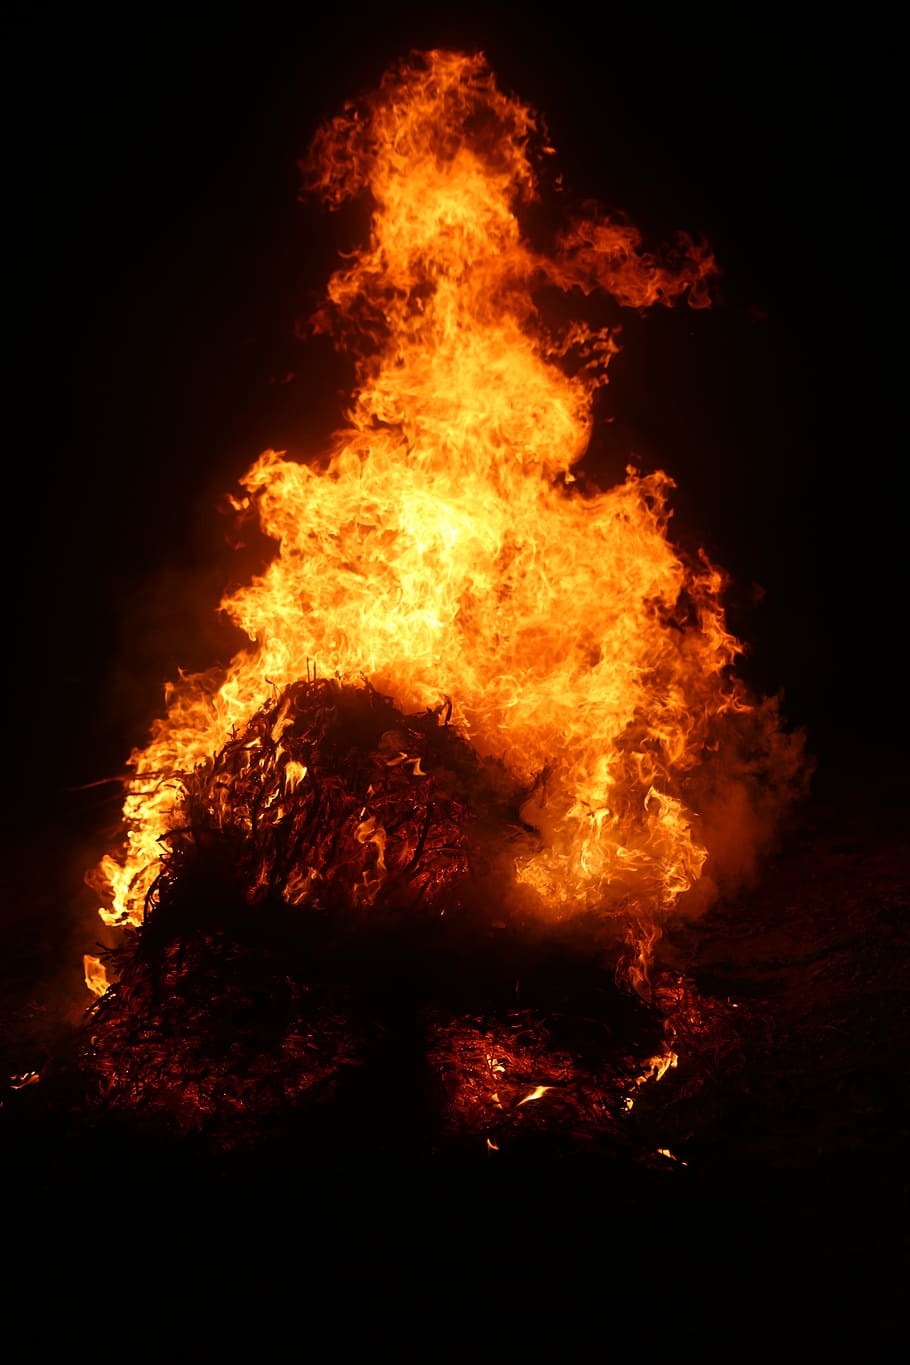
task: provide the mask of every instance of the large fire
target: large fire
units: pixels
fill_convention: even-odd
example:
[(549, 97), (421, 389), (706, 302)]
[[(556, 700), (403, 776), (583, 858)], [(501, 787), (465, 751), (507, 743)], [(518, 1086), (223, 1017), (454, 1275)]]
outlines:
[[(604, 296), (626, 310), (679, 301), (705, 307), (716, 270), (710, 250), (683, 236), (660, 257), (647, 252), (635, 227), (597, 211), (566, 228), (546, 254), (527, 241), (517, 215), (536, 195), (552, 151), (536, 114), (499, 90), (483, 56), (434, 51), (413, 58), (385, 77), (378, 91), (320, 129), (304, 167), (308, 186), (333, 206), (361, 194), (373, 205), (369, 241), (333, 275), (316, 327), (331, 330), (357, 358), (357, 387), (328, 457), (302, 464), (266, 450), (247, 473), (235, 505), (277, 543), (263, 574), (225, 599), (221, 608), (250, 640), (222, 675), (184, 676), (167, 687), (167, 709), (144, 748), (134, 751), (124, 810), (126, 841), (95, 873), (107, 925), (139, 925), (160, 864), (161, 843), (179, 816), (189, 781), (283, 689), (310, 677), (369, 684), (407, 715), (443, 709), (481, 761), (499, 767), (523, 793), (522, 832), (495, 870), (505, 898), (525, 915), (561, 920), (581, 912), (600, 915), (634, 937), (643, 959), (668, 916), (704, 903), (735, 864), (738, 826), (760, 830), (798, 764), (797, 745), (783, 734), (773, 702), (754, 700), (733, 671), (741, 647), (724, 623), (724, 574), (703, 556), (690, 560), (668, 539), (670, 477), (629, 469), (623, 484), (600, 491), (575, 474), (590, 442), (594, 399), (617, 347), (614, 326), (547, 321), (541, 292)], [(382, 879), (387, 833), (375, 817), (362, 815), (357, 838), (373, 849), (369, 885)], [(315, 881), (300, 867), (291, 901), (304, 905)], [(288, 790), (313, 780), (304, 763), (287, 762)], [(280, 749), (282, 728), (293, 722), (279, 707), (270, 739)], [(388, 764), (419, 764), (405, 747)]]

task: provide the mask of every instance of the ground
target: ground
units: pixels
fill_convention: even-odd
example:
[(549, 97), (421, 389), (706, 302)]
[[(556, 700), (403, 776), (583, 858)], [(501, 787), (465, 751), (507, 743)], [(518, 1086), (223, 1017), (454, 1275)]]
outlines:
[[(268, 1239), (294, 1228), (311, 1283), (335, 1292), (339, 1270), (350, 1292), (378, 1293), (388, 1317), (393, 1302), (412, 1301), (394, 1330), (414, 1330), (424, 1310), (439, 1316), (461, 1302), (434, 1359), (483, 1358), (467, 1318), (495, 1301), (493, 1337), (508, 1323), (516, 1343), (536, 1324), (520, 1353), (531, 1360), (550, 1337), (568, 1359), (633, 1330), (699, 1346), (703, 1359), (798, 1359), (815, 1349), (827, 1360), (877, 1360), (906, 1330), (907, 1075), (910, 1049), (905, 810), (898, 782), (880, 784), (872, 801), (857, 775), (823, 771), (750, 890), (668, 936), (659, 954), (658, 997), (675, 1025), (679, 1066), (639, 1089), (620, 1130), (572, 1140), (545, 1122), (491, 1151), (484, 1144), (408, 1144), (408, 1120), (400, 1151), (369, 1149), (372, 1119), (349, 1108), (332, 1144), (296, 1156), (286, 1143), (230, 1157), (79, 1114), (78, 1091), (61, 1080), (73, 1038), (84, 1026), (69, 991), (74, 974), (59, 955), (72, 953), (79, 933), (37, 893), (3, 929), (3, 1075), (40, 1074), (32, 1085), (4, 1088), (1, 1117), (12, 1180), (7, 1200), (34, 1227), (98, 1207), (101, 1227), (120, 1224), (130, 1207), (159, 1218), (162, 1198), (183, 1230), (177, 1255), (225, 1256), (225, 1218), (255, 1279), (267, 1263), (281, 1280), (293, 1267)], [(21, 859), (21, 876), (36, 877), (36, 863)]]

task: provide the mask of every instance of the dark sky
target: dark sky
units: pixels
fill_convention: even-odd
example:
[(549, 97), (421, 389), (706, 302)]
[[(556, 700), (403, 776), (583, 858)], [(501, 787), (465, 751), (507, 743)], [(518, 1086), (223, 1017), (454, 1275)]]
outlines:
[(863, 711), (872, 693), (864, 641), (878, 630), (881, 606), (859, 623), (855, 581), (887, 576), (880, 531), (888, 499), (836, 472), (843, 450), (849, 384), (835, 367), (838, 319), (830, 295), (833, 251), (827, 229), (834, 147), (825, 120), (828, 78), (811, 64), (809, 44), (738, 16), (735, 30), (700, 34), (692, 17), (661, 33), (652, 16), (594, 35), (568, 12), (548, 22), (492, 11), (439, 21), (346, 6), (320, 24), (261, 5), (253, 18), (191, 18), (163, 7), (127, 18), (42, 14), (9, 20), (7, 50), (13, 250), (8, 257), (8, 335), (14, 338), (14, 438), (8, 458), (9, 652), (14, 660), (10, 714), (24, 708), (31, 722), (11, 727), (12, 754), (38, 792), (51, 763), (63, 787), (106, 777), (142, 739), (165, 678), (178, 666), (203, 667), (220, 647), (210, 616), (230, 568), (217, 503), (265, 445), (305, 453), (337, 420), (345, 374), (322, 343), (306, 345), (294, 336), (336, 259), (338, 222), (299, 196), (298, 161), (317, 125), (413, 47), (482, 48), (502, 84), (544, 114), (571, 199), (589, 196), (627, 212), (655, 243), (679, 228), (708, 236), (725, 274), (714, 309), (628, 320), (591, 461), (595, 477), (616, 476), (630, 455), (668, 470), (679, 483), (676, 524), (682, 537), (700, 541), (732, 575), (731, 615), (752, 649), (746, 667), (762, 690), (784, 689), (786, 709), (824, 747), (866, 733)]

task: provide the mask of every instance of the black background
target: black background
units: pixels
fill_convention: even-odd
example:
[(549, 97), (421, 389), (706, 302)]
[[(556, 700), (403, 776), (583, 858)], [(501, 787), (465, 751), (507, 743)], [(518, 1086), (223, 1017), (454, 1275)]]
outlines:
[[(901, 566), (892, 453), (859, 375), (876, 283), (855, 161), (856, 119), (842, 79), (849, 34), (800, 32), (791, 13), (623, 15), (464, 6), (440, 19), (417, 7), (339, 6), (326, 15), (262, 5), (248, 12), (165, 7), (68, 11), (33, 6), (5, 20), (7, 237), (4, 321), (8, 360), (6, 506), (4, 928), (39, 999), (49, 1000), (48, 945), (65, 936), (62, 984), (79, 1001), (79, 958), (96, 931), (80, 882), (116, 827), (121, 792), (110, 783), (160, 707), (164, 679), (227, 656), (233, 641), (217, 627), (214, 608), (225, 586), (249, 566), (228, 552), (218, 504), (264, 447), (315, 454), (338, 420), (351, 374), (324, 343), (297, 339), (352, 225), (299, 198), (298, 162), (318, 125), (414, 47), (483, 49), (501, 84), (544, 115), (564, 178), (566, 207), (589, 196), (627, 213), (655, 245), (679, 228), (709, 238), (724, 275), (713, 309), (628, 317), (587, 467), (600, 483), (618, 478), (630, 457), (677, 480), (674, 531), (730, 571), (730, 620), (749, 648), (742, 669), (759, 692), (781, 692), (789, 722), (805, 729), (818, 766), (815, 791), (847, 787), (866, 811), (899, 785), (905, 743), (897, 600)], [(480, 1358), (489, 1308), (527, 1335), (550, 1290), (540, 1268), (558, 1266), (563, 1235), (577, 1248), (595, 1234), (607, 1259), (621, 1263), (627, 1229), (610, 1227), (606, 1195), (592, 1234), (583, 1179), (564, 1205), (556, 1177), (545, 1188), (544, 1247), (503, 1227), (492, 1187), (469, 1203), (463, 1230), (449, 1206), (441, 1227), (483, 1246), (483, 1280), (472, 1285), (470, 1250), (446, 1249), (462, 1283), (455, 1313), (464, 1339), (476, 1314), (477, 1342), (464, 1357), (444, 1354), (445, 1314), (433, 1327), (421, 1359)], [(688, 1264), (671, 1325), (660, 1323), (660, 1283), (680, 1282), (686, 1230), (667, 1228), (658, 1201), (635, 1244), (649, 1248), (647, 1277), (630, 1262), (619, 1279), (628, 1299), (605, 1303), (598, 1352), (671, 1326), (711, 1358), (731, 1358), (712, 1333), (723, 1245), (701, 1246), (705, 1265)], [(348, 1196), (331, 1244), (342, 1288), (357, 1219)], [(95, 1191), (130, 1255), (150, 1232), (123, 1231), (123, 1197)], [(425, 1242), (406, 1251), (428, 1282), (441, 1240), (424, 1208)], [(497, 1237), (509, 1244), (511, 1300), (497, 1299)], [(743, 1360), (762, 1306), (760, 1282), (732, 1354)], [(257, 1252), (248, 1243), (238, 1254), (232, 1309), (252, 1291), (240, 1275)], [(154, 1210), (155, 1228), (186, 1236), (187, 1212)], [(561, 1284), (553, 1354), (576, 1290)], [(582, 1287), (591, 1307), (604, 1288), (596, 1268)], [(306, 1289), (291, 1274), (282, 1291), (306, 1308)], [(525, 1205), (522, 1190), (512, 1189), (502, 1215)], [(368, 1244), (382, 1260), (384, 1238), (374, 1226)], [(304, 1210), (295, 1209), (294, 1236), (306, 1236)], [(234, 1251), (228, 1218), (221, 1271)], [(260, 1296), (248, 1317), (270, 1317)], [(45, 935), (19, 927), (39, 917)]]
[(594, 31), (569, 14), (544, 21), (502, 10), (433, 20), (404, 8), (354, 10), (319, 20), (266, 7), (252, 16), (184, 15), (165, 7), (128, 19), (46, 12), (12, 23), (8, 54), (11, 249), (8, 253), (7, 332), (13, 354), (12, 431), (7, 463), (9, 704), (41, 715), (40, 725), (12, 726), (11, 745), (31, 791), (96, 781), (116, 770), (160, 706), (162, 680), (231, 652), (213, 621), (222, 589), (248, 567), (228, 554), (218, 503), (263, 447), (315, 454), (339, 418), (351, 374), (324, 341), (300, 341), (294, 331), (314, 305), (341, 248), (353, 245), (353, 218), (337, 219), (299, 196), (298, 162), (319, 122), (375, 83), (387, 66), (416, 46), (481, 48), (502, 84), (544, 115), (564, 178), (566, 212), (586, 196), (628, 213), (655, 246), (680, 228), (710, 240), (724, 274), (714, 308), (628, 316), (586, 469), (602, 484), (620, 477), (627, 460), (667, 469), (677, 482), (674, 534), (703, 546), (731, 574), (730, 621), (750, 648), (743, 669), (760, 692), (783, 692), (786, 713), (836, 765), (881, 738), (883, 688), (888, 693), (889, 519), (897, 510), (877, 467), (871, 432), (857, 433), (847, 233), (837, 225), (841, 133), (834, 73), (817, 42), (766, 21), (700, 29), (691, 19), (604, 22)]

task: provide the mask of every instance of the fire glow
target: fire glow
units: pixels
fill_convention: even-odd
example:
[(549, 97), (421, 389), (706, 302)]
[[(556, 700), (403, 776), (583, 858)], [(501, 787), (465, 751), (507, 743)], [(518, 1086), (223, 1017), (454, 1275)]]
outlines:
[[(725, 575), (703, 555), (689, 560), (668, 539), (670, 477), (629, 468), (624, 483), (595, 489), (577, 472), (592, 435), (594, 400), (617, 348), (616, 326), (548, 322), (539, 299), (544, 289), (579, 298), (600, 292), (620, 310), (681, 303), (707, 307), (716, 266), (707, 247), (682, 236), (660, 257), (647, 252), (635, 227), (597, 210), (566, 227), (546, 254), (525, 240), (518, 213), (534, 200), (552, 153), (537, 115), (499, 90), (483, 56), (430, 51), (388, 73), (378, 91), (321, 128), (304, 166), (307, 187), (334, 208), (353, 196), (369, 195), (373, 211), (368, 243), (333, 274), (315, 327), (332, 333), (357, 360), (357, 386), (328, 456), (302, 464), (266, 450), (247, 473), (234, 506), (276, 542), (275, 556), (261, 575), (224, 599), (221, 610), (250, 640), (222, 675), (184, 676), (167, 687), (167, 709), (144, 748), (133, 751), (124, 812), (126, 843), (93, 873), (106, 925), (140, 925), (160, 866), (161, 842), (179, 821), (188, 778), (248, 725), (263, 703), (311, 675), (375, 688), (405, 714), (443, 712), (483, 762), (498, 766), (523, 793), (521, 837), (502, 851), (497, 883), (508, 906), (545, 921), (592, 913), (611, 922), (635, 945), (641, 976), (667, 917), (703, 906), (745, 859), (729, 812), (759, 834), (798, 764), (796, 746), (782, 733), (774, 702), (752, 698), (733, 670), (741, 646), (727, 629), (722, 603)], [(364, 807), (355, 836), (373, 855), (360, 903), (368, 907), (395, 857), (386, 828)], [(318, 872), (301, 866), (286, 897), (303, 908), (318, 891)], [(289, 792), (314, 779), (304, 763), (290, 761), (283, 776)], [(406, 747), (385, 761), (420, 768)], [(279, 746), (287, 716), (279, 712), (270, 736)], [(100, 994), (106, 978), (95, 966), (89, 986)]]

